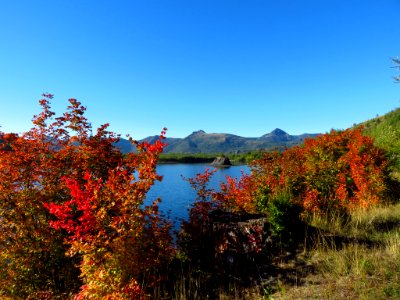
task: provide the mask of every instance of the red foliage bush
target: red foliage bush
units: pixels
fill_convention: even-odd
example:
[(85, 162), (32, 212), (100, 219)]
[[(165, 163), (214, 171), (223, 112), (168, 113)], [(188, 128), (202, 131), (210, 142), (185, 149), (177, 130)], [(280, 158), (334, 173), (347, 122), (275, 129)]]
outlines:
[(115, 146), (119, 136), (107, 130), (108, 124), (100, 126), (94, 135), (90, 124), (84, 115), (86, 109), (76, 99), (70, 99), (67, 111), (60, 117), (55, 118), (50, 106), (51, 95), (46, 94), (40, 102), (43, 111), (33, 118), (34, 127), (22, 135), (1, 133), (0, 158), (0, 296), (22, 298), (45, 294), (61, 297), (68, 297), (79, 290), (78, 298), (131, 299), (143, 295), (142, 283), (149, 285), (157, 283), (157, 277), (146, 276), (173, 252), (169, 233), (170, 225), (159, 218), (157, 201), (150, 206), (144, 208), (143, 203), (147, 192), (156, 180), (162, 180), (156, 172), (157, 160), (165, 145), (162, 141), (166, 129), (154, 144), (136, 143), (137, 153), (123, 155)]
[(281, 152), (265, 153), (262, 159), (257, 160), (252, 163), (252, 175), (244, 175), (238, 180), (228, 178), (226, 183), (221, 185), (221, 193), (214, 193), (213, 197), (220, 200), (226, 208), (231, 210), (252, 212), (265, 209), (268, 200), (282, 193), (290, 193), (294, 202), (301, 205), (306, 212), (321, 212), (333, 209), (342, 209), (346, 210), (358, 207), (367, 207), (377, 204), (384, 196), (386, 190), (387, 168), (388, 164), (383, 151), (375, 147), (371, 138), (362, 134), (362, 128), (344, 130), (342, 131), (332, 131), (316, 138), (305, 140), (304, 145), (294, 147)]

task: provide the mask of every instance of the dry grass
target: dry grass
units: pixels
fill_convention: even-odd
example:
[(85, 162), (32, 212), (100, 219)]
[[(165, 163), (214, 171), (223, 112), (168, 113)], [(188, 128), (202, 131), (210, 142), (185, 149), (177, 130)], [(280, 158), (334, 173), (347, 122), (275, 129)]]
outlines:
[[(285, 285), (276, 293), (271, 295), (270, 299), (400, 299), (400, 204), (392, 206), (378, 207), (368, 210), (360, 210), (352, 212), (350, 218), (346, 220), (341, 219), (340, 216), (335, 216), (329, 220), (317, 217), (310, 222), (320, 230), (315, 241), (314, 247), (307, 253), (308, 261), (316, 268), (314, 273), (305, 277), (302, 285)], [(333, 235), (337, 239), (332, 239)]]
[[(265, 292), (260, 286), (255, 286), (247, 288), (243, 288), (243, 286), (238, 285), (233, 281), (228, 284), (222, 284), (218, 286), (219, 278), (203, 278), (211, 276), (206, 274), (185, 274), (181, 273), (173, 283), (173, 287), (169, 289), (168, 293), (164, 290), (160, 290), (154, 291), (153, 295), (149, 295), (151, 299), (172, 299), (170, 300), (207, 299), (226, 300), (237, 299), (262, 300)], [(214, 284), (210, 284), (210, 280), (214, 280)]]

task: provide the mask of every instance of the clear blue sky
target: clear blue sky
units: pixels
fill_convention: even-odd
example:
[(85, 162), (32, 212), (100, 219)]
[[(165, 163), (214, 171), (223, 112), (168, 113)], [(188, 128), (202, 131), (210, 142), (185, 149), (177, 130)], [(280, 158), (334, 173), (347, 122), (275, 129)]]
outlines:
[(30, 129), (32, 116), (40, 110), (37, 102), (43, 92), (54, 93), (53, 108), (60, 113), (68, 105), (67, 98), (78, 98), (88, 109), (88, 117), (95, 127), (109, 121), (112, 130), (122, 134), (130, 133), (135, 139), (157, 134), (166, 125), (169, 137), (184, 137), (196, 130), (230, 133), (249, 137), (262, 135), (278, 127), (292, 134), (326, 132), (333, 128), (340, 130), (400, 106), (400, 85), (394, 83), (392, 77), (398, 75), (389, 58), (400, 56), (400, 1), (390, 0), (375, 1), (240, 0), (159, 0), (127, 1), (112, 0), (28, 0), (0, 0), (0, 122), (2, 132), (21, 132)]

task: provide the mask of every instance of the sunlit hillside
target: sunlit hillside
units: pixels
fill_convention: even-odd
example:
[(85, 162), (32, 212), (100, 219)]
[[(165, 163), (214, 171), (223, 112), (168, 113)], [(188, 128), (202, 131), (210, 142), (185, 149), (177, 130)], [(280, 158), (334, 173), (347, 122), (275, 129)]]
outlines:
[(364, 132), (369, 135), (375, 139), (375, 144), (380, 147), (385, 149), (388, 153), (390, 159), (393, 163), (393, 175), (398, 179), (400, 179), (400, 108), (398, 108), (382, 116), (378, 116), (375, 118), (367, 121), (362, 124), (365, 126)]

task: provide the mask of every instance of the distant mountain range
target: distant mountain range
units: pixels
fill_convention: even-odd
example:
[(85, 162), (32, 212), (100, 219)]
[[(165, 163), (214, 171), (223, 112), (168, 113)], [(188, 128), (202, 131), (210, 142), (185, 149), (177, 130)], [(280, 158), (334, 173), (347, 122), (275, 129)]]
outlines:
[[(276, 148), (280, 149), (293, 146), (302, 143), (305, 138), (313, 138), (319, 134), (312, 134), (290, 135), (284, 131), (278, 128), (274, 130), (260, 137), (254, 138), (243, 137), (231, 134), (219, 133), (207, 133), (202, 130), (196, 131), (184, 138), (166, 138), (164, 141), (169, 145), (165, 148), (164, 153), (238, 153), (264, 149), (265, 150), (271, 150)], [(117, 146), (125, 153), (134, 151), (134, 146), (132, 146), (128, 140), (121, 139)], [(155, 141), (159, 136), (151, 136), (140, 141), (147, 141), (151, 143)]]

